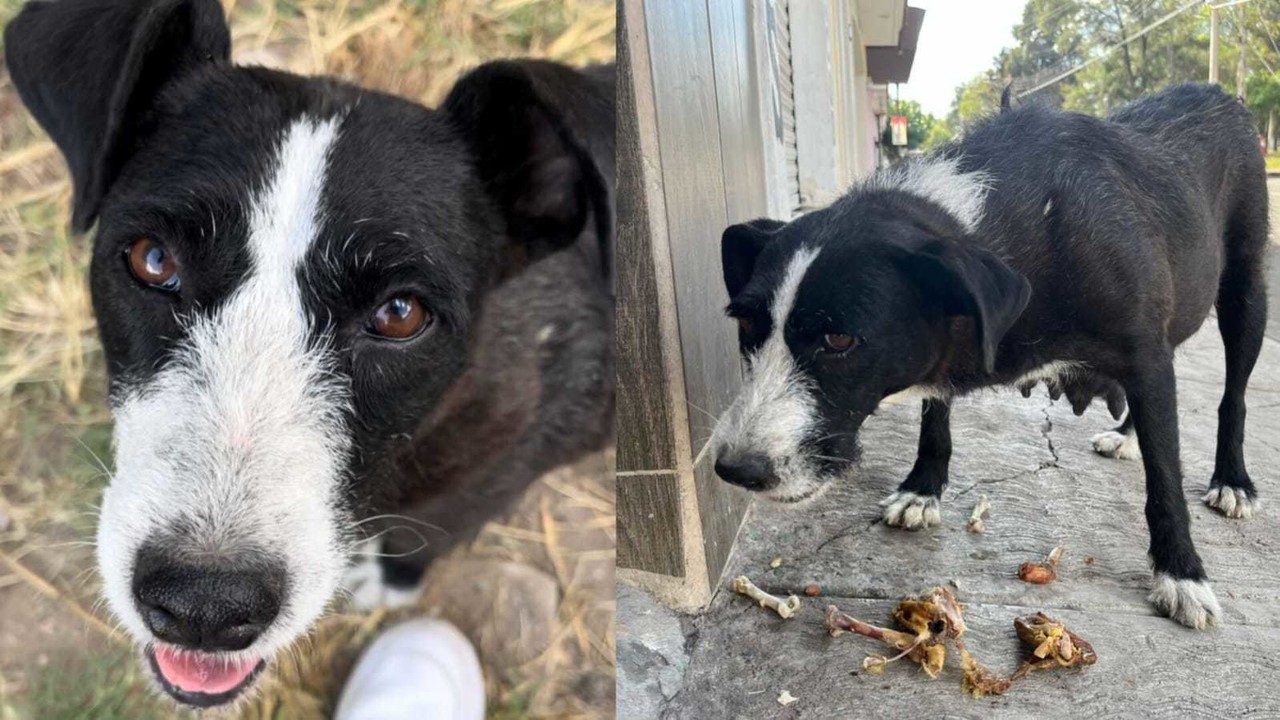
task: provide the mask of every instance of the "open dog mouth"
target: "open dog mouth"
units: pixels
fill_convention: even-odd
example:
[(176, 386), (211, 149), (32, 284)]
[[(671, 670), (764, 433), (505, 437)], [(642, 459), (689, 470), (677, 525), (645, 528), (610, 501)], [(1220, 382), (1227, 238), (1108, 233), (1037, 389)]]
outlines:
[(165, 691), (177, 701), (194, 707), (209, 708), (230, 702), (254, 682), (267, 663), (264, 659), (235, 658), (231, 656), (184, 649), (158, 643), (145, 649), (145, 653), (154, 674)]

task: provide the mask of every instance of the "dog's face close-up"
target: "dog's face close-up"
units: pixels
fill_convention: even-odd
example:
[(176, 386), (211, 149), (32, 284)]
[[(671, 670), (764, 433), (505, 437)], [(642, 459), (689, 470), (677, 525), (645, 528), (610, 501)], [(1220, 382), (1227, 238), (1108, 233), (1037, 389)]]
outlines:
[(855, 463), (859, 452), (857, 433), (864, 422), (886, 398), (908, 390), (946, 395), (946, 390), (932, 385), (959, 358), (993, 364), (996, 345), (1027, 303), (1026, 282), (990, 253), (958, 239), (965, 229), (938, 206), (895, 191), (867, 190), (786, 224), (766, 219), (728, 227), (722, 239), (723, 273), (730, 301), (726, 312), (738, 323), (739, 346), (746, 365), (743, 388), (718, 422), (712, 439), (717, 474), (727, 481), (781, 502), (795, 502), (812, 496)]
[(214, 1), (33, 3), (10, 25), (6, 45), (15, 85), (67, 158), (75, 185), (73, 226), (82, 231), (98, 223), (91, 269), (92, 298), (109, 369), (116, 471), (102, 502), (97, 545), (104, 592), (115, 615), (138, 642), (162, 687), (182, 703), (215, 706), (238, 697), (270, 659), (305, 633), (334, 597), (356, 538), (356, 520), (370, 514), (395, 454), (463, 369), (470, 321), (491, 284), (544, 245), (573, 239), (584, 222), (578, 158), (515, 67), (492, 67), (461, 81), (440, 111), (333, 81), (230, 65), (227, 23)]
[(360, 99), (316, 81), (245, 72), (239, 75), (211, 74), (184, 87), (196, 99), (155, 117), (156, 129), (121, 173), (101, 211), (91, 276), (94, 304), (109, 365), (116, 430), (116, 474), (103, 502), (98, 536), (101, 568), (113, 606), (137, 636), (210, 651), (245, 651), (267, 657), (305, 631), (331, 598), (347, 558), (350, 531), (373, 473), (359, 459), (385, 457), (387, 444), (407, 435), (456, 374), (464, 358), (466, 325), (498, 234), (478, 204), (477, 182), (443, 120), (406, 103), (371, 94)]

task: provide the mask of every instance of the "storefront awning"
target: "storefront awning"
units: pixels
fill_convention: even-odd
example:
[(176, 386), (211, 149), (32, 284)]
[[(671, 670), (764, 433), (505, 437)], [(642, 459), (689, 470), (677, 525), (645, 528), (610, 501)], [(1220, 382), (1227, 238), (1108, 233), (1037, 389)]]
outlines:
[(909, 79), (925, 11), (921, 8), (907, 7), (897, 46), (869, 46), (867, 50), (868, 74), (872, 83), (878, 84), (899, 83), (906, 83)]

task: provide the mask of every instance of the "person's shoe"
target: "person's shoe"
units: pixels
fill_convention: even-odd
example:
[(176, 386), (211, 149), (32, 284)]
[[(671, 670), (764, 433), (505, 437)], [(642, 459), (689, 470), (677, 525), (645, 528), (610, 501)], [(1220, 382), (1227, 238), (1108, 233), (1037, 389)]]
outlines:
[(335, 720), (420, 720), (426, 718), (442, 720), (483, 720), (485, 709), (485, 689), (482, 671), (475, 650), (465, 636), (449, 623), (431, 618), (419, 618), (404, 622), (385, 631), (367, 648), (346, 682), (334, 716)]

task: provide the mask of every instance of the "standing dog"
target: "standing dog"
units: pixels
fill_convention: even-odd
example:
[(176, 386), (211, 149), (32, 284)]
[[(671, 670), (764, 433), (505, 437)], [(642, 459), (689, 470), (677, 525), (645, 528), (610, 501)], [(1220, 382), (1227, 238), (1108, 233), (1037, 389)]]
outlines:
[[(63, 0), (28, 4), (5, 32), (8, 67), (22, 99), (65, 156), (74, 183), (73, 229), (97, 228), (91, 268), (92, 298), (109, 369), (116, 469), (102, 504), (97, 545), (105, 596), (169, 695), (190, 706), (217, 706), (239, 697), (273, 656), (309, 630), (350, 572), (357, 600), (369, 603), (411, 595), (428, 561), (506, 508), (539, 473), (606, 442), (612, 417), (613, 72), (609, 66), (581, 72), (547, 62), (505, 62), (483, 66), (460, 81), (439, 111), (335, 81), (230, 64), (228, 27), (218, 0)], [(347, 568), (360, 532), (377, 532), (387, 513), (407, 514), (434, 532), (426, 549), (383, 547), (389, 557)]]
[(1204, 502), (1233, 518), (1254, 513), (1257, 493), (1242, 460), (1246, 384), (1262, 344), (1266, 309), (1263, 264), (1268, 232), (1265, 175), (1249, 112), (1214, 86), (1184, 85), (1128, 105), (1106, 120), (1030, 107), (1000, 114), (939, 153), (880, 172), (838, 202), (788, 223), (760, 220), (728, 228), (721, 239), (724, 277), (748, 370), (742, 391), (717, 425), (713, 439), (717, 473), (725, 480), (784, 502), (811, 496), (856, 459), (858, 428), (886, 397), (909, 390), (925, 396), (918, 456), (908, 477), (885, 503), (886, 523), (915, 529), (937, 523), (951, 449), (949, 399), (977, 388), (1048, 380), (1080, 409), (1096, 394), (1107, 396), (1115, 413), (1126, 398), (1130, 412), (1122, 427), (1094, 439), (1102, 454), (1136, 454), (1134, 437), (1144, 463), (1154, 588), (1149, 600), (1164, 614), (1192, 628), (1215, 622), (1221, 612), (1191, 538), (1180, 467), (1173, 353), (1215, 306), (1226, 351), (1226, 385), (1220, 407), (1217, 458)]

